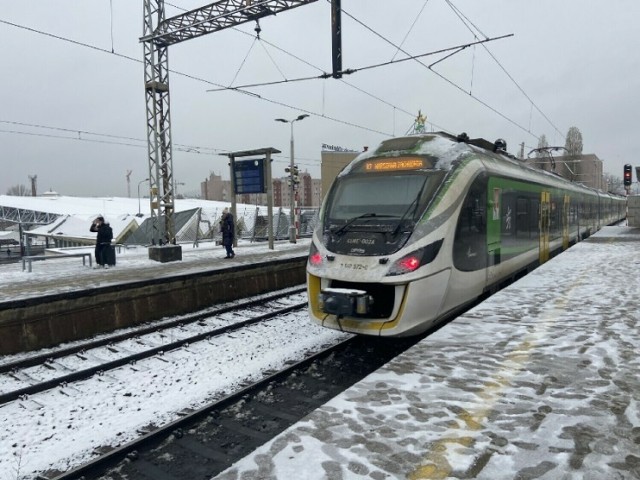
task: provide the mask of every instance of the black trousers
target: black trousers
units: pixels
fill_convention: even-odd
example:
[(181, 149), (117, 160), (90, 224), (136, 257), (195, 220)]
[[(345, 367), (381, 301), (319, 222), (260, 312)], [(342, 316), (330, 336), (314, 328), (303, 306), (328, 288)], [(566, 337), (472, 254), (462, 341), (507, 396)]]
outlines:
[(106, 263), (105, 260), (106, 256), (105, 258), (106, 249), (110, 246), (106, 244), (96, 244), (95, 251), (95, 259), (97, 264), (99, 265), (103, 265)]

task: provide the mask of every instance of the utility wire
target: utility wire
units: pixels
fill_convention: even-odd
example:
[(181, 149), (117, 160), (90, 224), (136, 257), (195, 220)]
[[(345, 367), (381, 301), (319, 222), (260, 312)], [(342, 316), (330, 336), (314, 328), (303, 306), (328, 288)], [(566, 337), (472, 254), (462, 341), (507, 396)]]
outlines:
[[(359, 87), (341, 78), (338, 81), (351, 88), (357, 90), (375, 100), (401, 112), (412, 118), (415, 118), (415, 112), (410, 112), (398, 106), (394, 105), (383, 99), (371, 93), (366, 91)], [(286, 55), (324, 74), (324, 70), (317, 66), (285, 50), (263, 38), (261, 38), (261, 42), (266, 44)], [(232, 29), (247, 36), (252, 36), (254, 35), (236, 28)], [(431, 122), (426, 122), (439, 128), (444, 130), (444, 128), (439, 127)], [(324, 116), (324, 113), (319, 115)]]
[[(246, 94), (267, 102), (285, 107), (294, 110), (299, 110), (309, 114), (313, 115), (356, 128), (361, 129), (386, 136), (393, 136), (393, 133), (384, 132), (339, 119), (325, 114), (303, 109), (247, 91), (243, 91), (239, 89), (235, 89), (236, 92)], [(0, 19), (0, 22), (8, 25), (59, 40), (117, 56), (138, 63), (143, 63), (142, 60), (125, 55), (113, 52), (99, 47), (60, 36)], [(373, 98), (384, 103), (401, 112), (413, 117), (413, 114), (404, 109), (391, 104), (376, 96), (367, 92), (356, 86), (342, 80), (345, 84), (360, 91)], [(223, 85), (182, 72), (174, 70), (169, 70), (174, 74), (215, 86), (225, 88)], [(306, 61), (289, 53), (278, 47), (266, 41), (264, 42), (275, 48), (292, 56), (300, 61), (321, 71), (323, 71)], [(349, 16), (387, 42), (392, 45), (394, 44), (359, 21), (349, 14), (344, 12)], [(515, 123), (488, 105), (478, 99), (475, 99), (513, 123)], [(453, 85), (457, 88), (463, 91), (462, 89), (447, 79), (431, 69), (431, 71)], [(432, 122), (426, 122), (438, 128), (446, 131), (447, 129), (436, 125)], [(410, 55), (399, 47), (396, 48), (410, 57)], [(234, 28), (236, 30), (248, 35), (250, 34)], [(430, 68), (416, 59), (421, 64), (427, 68)], [(174, 5), (168, 4), (176, 8), (181, 8)]]
[[(392, 60), (385, 62), (357, 68), (352, 68), (339, 72), (344, 75), (351, 74), (361, 71), (387, 66), (441, 53), (453, 51), (448, 55), (431, 64), (429, 68), (469, 47), (480, 43), (503, 39), (512, 36), (511, 34), (498, 37), (482, 40), (435, 51), (412, 56), (397, 60)], [(318, 76), (304, 77), (267, 82), (256, 83), (252, 84), (247, 84), (235, 87), (228, 87), (206, 90), (212, 92), (250, 88), (261, 86), (270, 86), (279, 84), (321, 79), (325, 79), (331, 77), (332, 73), (324, 73)]]
[[(425, 0), (425, 1), (420, 11), (416, 16), (413, 22), (400, 44), (400, 47), (402, 47), (413, 29), (420, 17), (426, 6), (429, 1), (430, 0)], [(391, 60), (394, 60), (397, 55), (400, 51), (400, 49), (397, 49), (393, 56)]]
[[(538, 137), (525, 127), (521, 125), (484, 101), (474, 95), (467, 92), (461, 87), (454, 82), (425, 64), (420, 60), (416, 58), (415, 61), (455, 88), (464, 93), (510, 123), (533, 136), (537, 138)], [(378, 32), (362, 22), (347, 12), (343, 8), (342, 12), (353, 20), (372, 33), (395, 48), (396, 48), (409, 57), (412, 56), (399, 46), (395, 44)]]
[[(482, 44), (483, 47), (500, 68), (520, 91), (537, 111), (541, 114), (550, 125), (562, 136), (563, 134), (547, 116), (536, 104), (529, 96), (512, 76), (501, 63), (493, 54), (486, 45)], [(471, 24), (477, 31), (486, 38), (486, 35), (476, 26), (449, 0), (445, 0), (445, 1), (469, 31), (475, 36), (475, 34), (468, 24)]]
[[(401, 112), (412, 118), (415, 118), (415, 112), (410, 112), (402, 108), (392, 104), (385, 100), (371, 93), (366, 91), (355, 85), (348, 82), (343, 79), (339, 79), (340, 82), (366, 95), (375, 100), (385, 104), (393, 109)], [(266, 44), (286, 55), (324, 74), (324, 70), (317, 66), (307, 61), (260, 37), (262, 44)], [(254, 34), (247, 32), (235, 27), (231, 27), (232, 30), (250, 37), (254, 38)], [(188, 10), (166, 1), (165, 4), (184, 12), (188, 11)], [(427, 120), (427, 122), (431, 125), (441, 130), (446, 131), (447, 129)], [(429, 0), (426, 0), (424, 5), (420, 13), (421, 13)], [(317, 115), (326, 118), (324, 114), (317, 114)], [(239, 92), (239, 93), (252, 94), (249, 92)], [(281, 72), (283, 79), (287, 77)], [(293, 108), (297, 110), (299, 108)]]
[(261, 47), (262, 47), (266, 54), (268, 56), (272, 63), (282, 76), (285, 80), (287, 78), (275, 61), (274, 59), (267, 49), (264, 44), (258, 36), (258, 40)]
[(110, 13), (111, 39), (111, 53), (114, 53), (114, 45), (113, 26), (113, 0), (110, 0)]
[[(5, 120), (0, 120), (0, 123), (26, 127), (45, 129), (75, 134), (79, 137), (61, 136), (56, 137), (61, 138), (88, 140), (81, 138), (81, 134), (121, 140), (125, 140), (137, 142), (147, 142), (147, 139), (94, 132), (85, 130), (81, 130), (30, 123)], [(215, 147), (205, 147), (182, 144), (174, 143), (175, 146), (186, 149), (211, 150), (215, 152), (229, 152), (230, 150), (214, 148)], [(27, 132), (19, 132), (21, 133), (30, 134)]]
[[(25, 127), (45, 129), (73, 134), (78, 136), (58, 135), (0, 129), (0, 133), (4, 133), (69, 140), (134, 147), (141, 148), (147, 148), (146, 139), (108, 134), (83, 130), (72, 129), (38, 124), (5, 120), (0, 120), (0, 123)], [(221, 153), (227, 153), (232, 150), (212, 147), (199, 146), (176, 143), (172, 143), (175, 149), (181, 152), (217, 156)], [(100, 140), (84, 137), (82, 135), (94, 136), (117, 140), (123, 140), (122, 142), (109, 140)], [(301, 161), (299, 163), (313, 166), (317, 166), (317, 160), (300, 157), (300, 160), (314, 161), (315, 163), (305, 163)], [(128, 143), (123, 141), (139, 142), (142, 144)], [(289, 158), (281, 160), (288, 163)], [(274, 157), (280, 157), (280, 155), (274, 155)]]
[[(234, 90), (236, 92), (251, 96), (270, 103), (282, 106), (294, 110), (303, 111), (306, 113), (330, 120), (345, 125), (386, 136), (392, 136), (392, 134), (346, 121), (340, 119), (290, 105), (247, 91), (239, 90)], [(59, 40), (81, 46), (112, 55), (142, 64), (142, 60), (118, 53), (113, 53), (108, 50), (88, 44), (63, 37), (0, 19), (1, 23)], [(221, 84), (182, 72), (170, 69), (169, 71), (174, 74), (214, 86), (225, 88), (225, 86)]]
[(231, 87), (242, 69), (246, 61), (258, 40), (256, 36), (250, 47), (240, 65), (234, 76), (232, 81), (230, 82), (229, 87)]

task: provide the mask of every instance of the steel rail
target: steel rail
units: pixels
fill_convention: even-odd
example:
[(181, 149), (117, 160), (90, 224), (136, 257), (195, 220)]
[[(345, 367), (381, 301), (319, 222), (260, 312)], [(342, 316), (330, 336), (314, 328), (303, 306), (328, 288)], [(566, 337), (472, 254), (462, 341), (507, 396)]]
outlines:
[(16, 390), (0, 394), (0, 405), (20, 398), (52, 389), (59, 385), (86, 379), (96, 374), (113, 369), (169, 351), (175, 350), (180, 347), (213, 337), (222, 335), (296, 310), (300, 310), (307, 307), (307, 302), (289, 306), (236, 323), (204, 332), (179, 340), (114, 360), (48, 380)]

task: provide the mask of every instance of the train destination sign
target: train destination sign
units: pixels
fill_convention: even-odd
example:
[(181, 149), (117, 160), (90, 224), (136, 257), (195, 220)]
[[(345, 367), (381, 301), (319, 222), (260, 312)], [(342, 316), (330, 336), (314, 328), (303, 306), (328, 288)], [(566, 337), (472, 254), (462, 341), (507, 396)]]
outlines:
[(242, 194), (265, 193), (264, 170), (264, 158), (255, 159), (239, 161), (235, 161), (234, 176), (234, 185), (236, 194)]
[(363, 166), (364, 171), (369, 172), (389, 171), (408, 170), (427, 168), (426, 162), (424, 159), (418, 158), (399, 157), (397, 158), (393, 158), (377, 159), (366, 161)]

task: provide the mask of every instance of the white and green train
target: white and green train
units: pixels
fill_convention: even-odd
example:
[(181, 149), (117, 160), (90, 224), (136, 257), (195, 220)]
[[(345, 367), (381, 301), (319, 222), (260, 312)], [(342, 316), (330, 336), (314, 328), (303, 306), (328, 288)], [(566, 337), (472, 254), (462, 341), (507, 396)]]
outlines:
[(403, 336), (417, 334), (430, 328), (443, 318), (531, 270), (555, 254), (590, 235), (602, 227), (625, 219), (626, 199), (572, 183), (554, 174), (530, 167), (505, 153), (501, 144), (432, 132), (391, 139), (355, 158), (336, 178), (324, 200), (318, 226), (314, 232), (307, 267), (307, 283), (310, 315), (313, 320), (327, 327), (355, 333), (384, 336)]

